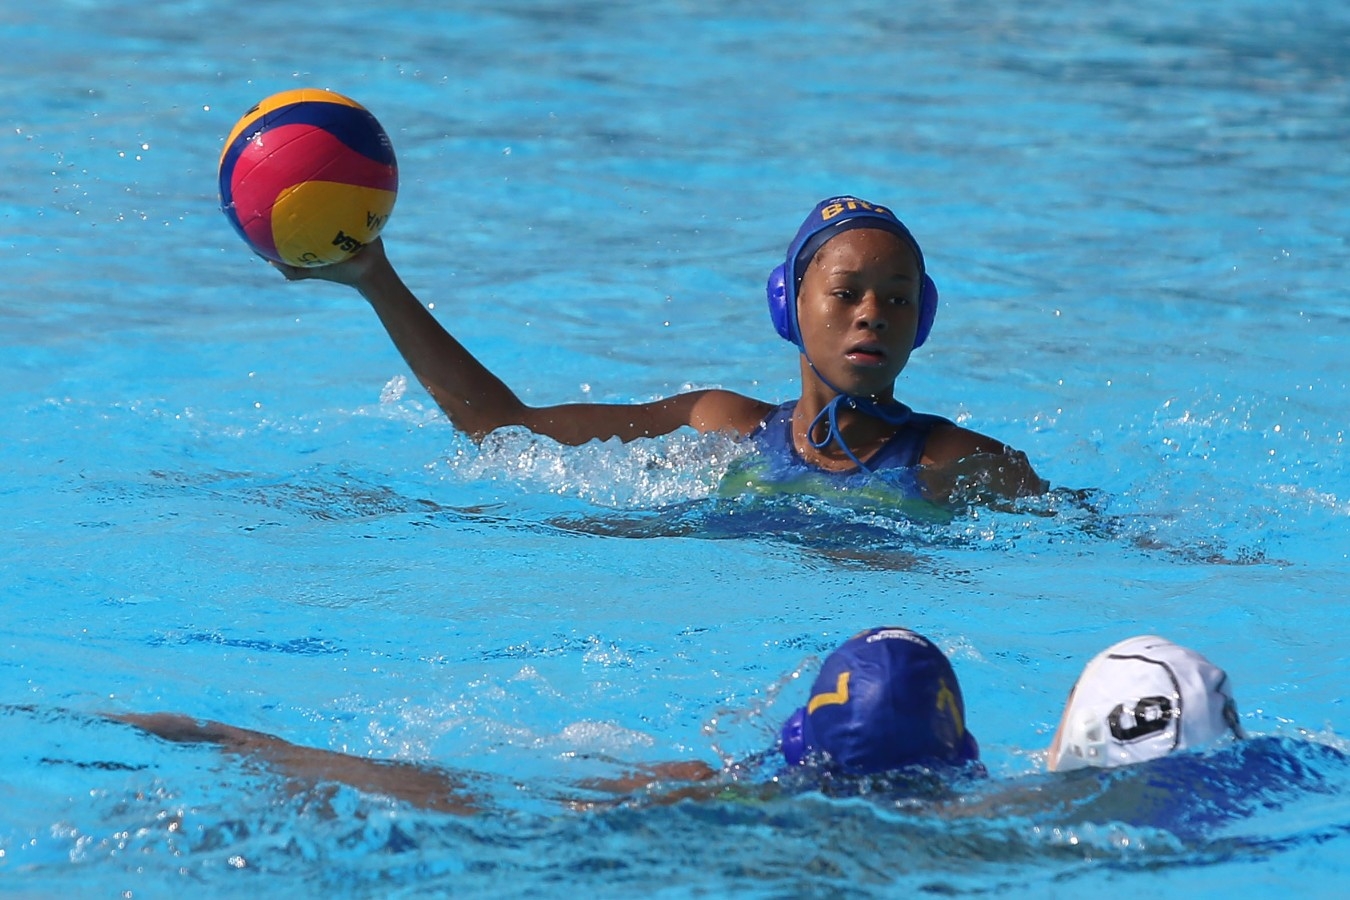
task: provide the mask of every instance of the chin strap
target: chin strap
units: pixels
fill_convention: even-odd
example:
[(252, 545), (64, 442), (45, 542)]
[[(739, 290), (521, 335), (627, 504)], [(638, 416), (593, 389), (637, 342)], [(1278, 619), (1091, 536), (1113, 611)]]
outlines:
[[(807, 355), (807, 362), (820, 380), (836, 394), (814, 418), (807, 431), (807, 439), (814, 449), (823, 450), (832, 442), (837, 443), (849, 460), (855, 464), (859, 470), (870, 474), (871, 470), (861, 462), (849, 447), (840, 431), (838, 423), (838, 411), (840, 406), (863, 413), (896, 426), (903, 424), (912, 414), (911, 408), (897, 401), (879, 401), (874, 398), (849, 395), (840, 390), (822, 375)], [(823, 420), (828, 426), (823, 437), (818, 440), (815, 436)]]

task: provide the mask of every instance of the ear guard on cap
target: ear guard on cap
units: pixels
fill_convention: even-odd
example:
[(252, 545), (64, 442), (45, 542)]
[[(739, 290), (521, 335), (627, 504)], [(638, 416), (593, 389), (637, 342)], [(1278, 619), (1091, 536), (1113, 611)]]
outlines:
[[(795, 310), (790, 310), (787, 303), (786, 264), (780, 264), (771, 273), (765, 286), (769, 311), (775, 329), (780, 336), (800, 347), (801, 339), (796, 324)], [(919, 317), (913, 349), (917, 349), (925, 343), (933, 327), (939, 300), (937, 286), (925, 272), (921, 284)]]
[(798, 707), (784, 723), (780, 731), (782, 753), (787, 763), (793, 766), (800, 765), (808, 752), (807, 742), (805, 734), (806, 718), (807, 711), (805, 707)]

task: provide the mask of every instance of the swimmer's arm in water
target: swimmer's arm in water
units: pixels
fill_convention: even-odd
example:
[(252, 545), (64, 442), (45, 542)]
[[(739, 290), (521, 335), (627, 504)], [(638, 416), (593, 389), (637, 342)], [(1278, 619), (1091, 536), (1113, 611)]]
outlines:
[(402, 761), (376, 760), (293, 744), (273, 735), (211, 721), (171, 713), (131, 714), (107, 714), (105, 718), (131, 725), (170, 742), (215, 744), (227, 752), (258, 760), (291, 778), (315, 784), (337, 782), (373, 794), (379, 794), (403, 801), (421, 809), (465, 815), (481, 812), (480, 803), (466, 792), (463, 782), (446, 770)]
[(767, 800), (778, 795), (778, 787), (775, 783), (742, 782), (738, 776), (742, 767), (738, 764), (721, 771), (697, 760), (659, 763), (638, 766), (612, 778), (589, 778), (576, 783), (576, 787), (589, 791), (614, 795), (612, 799), (573, 799), (565, 801), (569, 808), (579, 811), (595, 811), (613, 808), (635, 800), (645, 805), (672, 805), (681, 801), (740, 800)]
[(939, 425), (932, 430), (926, 443), (919, 476), (931, 499), (946, 499), (958, 488), (968, 486), (989, 490), (1001, 496), (1012, 498), (1035, 496), (1044, 493), (1049, 485), (1037, 475), (1025, 454), (995, 439), (959, 426)]
[(596, 778), (586, 779), (578, 783), (581, 788), (615, 794), (630, 794), (637, 791), (649, 791), (662, 784), (706, 782), (717, 777), (719, 772), (703, 761), (692, 760), (650, 764), (633, 768), (614, 778)]
[(476, 440), (500, 427), (517, 425), (565, 444), (578, 445), (593, 439), (619, 438), (623, 441), (666, 434), (686, 425), (704, 433), (725, 430), (747, 435), (771, 409), (771, 405), (723, 389), (696, 391), (648, 403), (632, 404), (574, 404), (531, 408), (455, 339), (408, 288), (388, 259), (379, 238), (347, 261), (326, 267), (304, 269), (275, 264), (289, 280), (319, 279), (354, 287), (369, 302), (412, 371), (455, 426)]
[[(216, 745), (223, 751), (260, 762), (306, 787), (343, 784), (364, 792), (390, 797), (420, 809), (463, 815), (485, 812), (488, 808), (481, 799), (468, 794), (464, 777), (438, 767), (409, 762), (377, 760), (297, 745), (266, 733), (173, 713), (108, 713), (101, 718), (129, 725), (165, 740), (176, 743)], [(638, 766), (614, 778), (589, 779), (576, 784), (583, 790), (613, 794), (615, 799), (605, 801), (558, 798), (569, 808), (580, 811), (610, 808), (636, 796), (648, 804), (667, 805), (686, 799), (701, 800), (733, 797), (765, 799), (775, 794), (773, 784), (737, 784), (736, 766), (722, 772), (697, 759)]]

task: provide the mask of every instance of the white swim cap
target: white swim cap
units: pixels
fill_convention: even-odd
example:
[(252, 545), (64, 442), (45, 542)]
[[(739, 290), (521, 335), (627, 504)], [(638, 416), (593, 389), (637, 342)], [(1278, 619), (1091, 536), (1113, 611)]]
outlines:
[(1089, 767), (1113, 767), (1157, 758), (1178, 750), (1202, 748), (1224, 736), (1244, 737), (1226, 672), (1196, 652), (1155, 635), (1133, 637), (1104, 650), (1088, 663), (1071, 692), (1049, 753), (1048, 766), (1052, 772)]

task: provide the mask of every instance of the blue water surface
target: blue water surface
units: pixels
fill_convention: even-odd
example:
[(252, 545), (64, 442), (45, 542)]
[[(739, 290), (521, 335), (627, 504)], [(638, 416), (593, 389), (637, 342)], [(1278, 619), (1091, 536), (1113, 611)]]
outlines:
[[(1350, 10), (1322, 2), (872, 3), (596, 2), (145, 4), (62, 1), (6, 11), (0, 221), (6, 284), (0, 310), (0, 507), (9, 537), (0, 560), (0, 894), (19, 896), (325, 895), (894, 896), (933, 893), (1335, 896), (1350, 875), (1350, 769), (1344, 756), (1350, 463), (1346, 451), (1350, 151)], [(851, 191), (897, 208), (922, 242), (943, 299), (933, 336), (900, 378), (900, 398), (1023, 448), (1054, 487), (1044, 498), (923, 510), (833, 495), (727, 496), (718, 485), (745, 449), (721, 435), (564, 447), (508, 429), (477, 446), (457, 434), (414, 381), (366, 304), (332, 284), (290, 284), (247, 252), (216, 207), (216, 160), (234, 120), (265, 95), (307, 85), (348, 93), (380, 117), (398, 152), (402, 188), (385, 240), (404, 278), (450, 329), (530, 403), (643, 400), (712, 385), (780, 402), (798, 390), (796, 355), (770, 328), (762, 285), (803, 215), (821, 196)], [(989, 774), (934, 796), (741, 791), (669, 804), (658, 789), (599, 803), (581, 783), (646, 763), (696, 759), (718, 767), (767, 749), (821, 656), (856, 630), (901, 623), (929, 635), (952, 656)], [(1251, 743), (1122, 772), (1047, 776), (1043, 756), (1073, 678), (1097, 650), (1136, 633), (1158, 633), (1199, 649), (1230, 672)], [(425, 811), (368, 790), (298, 783), (258, 761), (158, 740), (100, 715), (155, 710), (218, 720), (323, 749), (462, 772), (487, 811), (473, 817)]]

